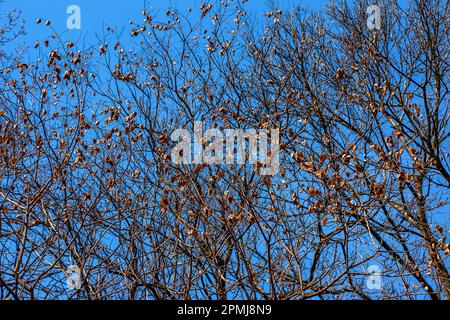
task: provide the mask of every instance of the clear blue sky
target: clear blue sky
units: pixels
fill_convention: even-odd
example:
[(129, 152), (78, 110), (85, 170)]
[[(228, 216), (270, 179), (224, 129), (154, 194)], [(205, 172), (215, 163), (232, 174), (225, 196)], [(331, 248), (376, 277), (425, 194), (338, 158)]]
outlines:
[[(36, 25), (35, 21), (40, 17), (44, 21), (51, 20), (52, 26), (59, 35), (64, 34), (65, 39), (75, 41), (82, 42), (86, 45), (91, 44), (96, 41), (96, 36), (102, 31), (102, 27), (106, 24), (119, 30), (127, 26), (130, 19), (138, 22), (142, 21), (141, 11), (145, 3), (148, 8), (151, 8), (153, 13), (165, 12), (168, 7), (174, 8), (186, 13), (189, 8), (199, 8), (202, 3), (208, 1), (198, 0), (191, 1), (185, 0), (154, 1), (146, 0), (27, 0), (6, 0), (0, 7), (2, 12), (16, 8), (22, 10), (22, 16), (25, 22), (25, 28), (27, 35), (19, 39), (20, 44), (32, 45), (37, 40), (41, 40), (50, 35), (51, 31), (42, 25)], [(286, 0), (282, 1), (272, 1), (280, 4), (276, 7), (286, 8), (301, 4), (303, 7), (316, 10), (323, 8), (327, 0)], [(66, 21), (69, 16), (66, 12), (68, 5), (76, 5), (80, 7), (81, 11), (81, 30), (68, 30), (66, 26)], [(271, 0), (249, 0), (248, 5), (249, 11), (254, 11), (264, 12)]]
[[(34, 22), (40, 17), (43, 21), (51, 20), (54, 31), (65, 39), (81, 43), (81, 47), (97, 44), (97, 35), (101, 35), (104, 26), (107, 25), (119, 30), (127, 27), (130, 19), (138, 22), (142, 21), (141, 11), (144, 5), (155, 13), (164, 13), (168, 7), (174, 8), (186, 13), (189, 8), (199, 8), (201, 4), (208, 0), (170, 0), (166, 1), (136, 0), (6, 0), (0, 7), (0, 12), (8, 11), (15, 8), (21, 10), (25, 26), (26, 35), (18, 39), (11, 45), (23, 47), (31, 46), (38, 40), (42, 41), (54, 32), (42, 24), (38, 25)], [(304, 8), (321, 11), (330, 0), (280, 0), (272, 2), (279, 3), (279, 8), (289, 8), (300, 4)], [(76, 5), (81, 8), (81, 30), (67, 30), (66, 21), (69, 16), (66, 12), (67, 6)], [(249, 11), (264, 12), (271, 1), (267, 0), (248, 0)], [(448, 206), (435, 211), (435, 221), (448, 223)], [(406, 0), (398, 1), (404, 4)]]

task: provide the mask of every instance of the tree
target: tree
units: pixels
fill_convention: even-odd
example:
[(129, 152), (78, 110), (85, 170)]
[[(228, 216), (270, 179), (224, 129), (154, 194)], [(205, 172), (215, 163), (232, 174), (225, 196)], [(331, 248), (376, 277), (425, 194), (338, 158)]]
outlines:
[[(16, 38), (24, 33), (24, 27), (23, 22), (20, 18), (21, 12), (16, 9), (0, 14), (0, 59), (11, 58), (12, 51), (8, 56), (2, 48), (7, 44), (11, 42)], [(0, 1), (0, 6), (4, 1)]]
[[(2, 100), (7, 102), (0, 109), (0, 231), (0, 294), (3, 299), (22, 299), (66, 297), (89, 299), (312, 299), (449, 299), (450, 293), (448, 262), (450, 246), (446, 238), (449, 179), (448, 47), (449, 1), (419, 1), (404, 9), (393, 2), (381, 2), (381, 30), (367, 29), (366, 1), (330, 3), (326, 13), (307, 12), (297, 8), (287, 12), (274, 8), (266, 12), (261, 33), (241, 2), (202, 4), (198, 15), (168, 10), (162, 23), (145, 11), (143, 24), (132, 23), (131, 42), (109, 28), (99, 50), (83, 51), (74, 44), (50, 40), (36, 44), (41, 59), (12, 67), (3, 72)], [(193, 131), (195, 121), (202, 121), (205, 128), (255, 130), (275, 128), (280, 131), (280, 172), (274, 176), (259, 175), (260, 164), (174, 164), (172, 133), (181, 128)], [(82, 269), (80, 289), (67, 289), (64, 272), (70, 263)], [(375, 278), (380, 287), (367, 286), (369, 280)], [(375, 269), (381, 272), (371, 279), (369, 272)]]

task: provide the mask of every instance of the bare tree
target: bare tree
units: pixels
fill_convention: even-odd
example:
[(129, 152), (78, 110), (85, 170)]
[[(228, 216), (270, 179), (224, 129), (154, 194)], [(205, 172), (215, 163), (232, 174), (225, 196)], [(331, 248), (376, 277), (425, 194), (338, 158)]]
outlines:
[[(19, 36), (24, 34), (24, 24), (20, 17), (21, 13), (19, 10), (16, 9), (6, 12), (0, 14), (0, 57), (1, 61), (7, 58), (13, 58), (17, 56), (17, 54), (14, 54), (10, 47), (9, 54), (5, 54), (7, 53), (1, 48), (10, 43)], [(0, 1), (0, 7), (4, 1)]]
[[(446, 238), (449, 187), (448, 138), (449, 1), (418, 1), (403, 9), (392, 1), (381, 2), (381, 29), (367, 29), (366, 1), (330, 3), (326, 13), (305, 12), (298, 7), (287, 12), (271, 7), (262, 19), (261, 31), (241, 2), (203, 4), (199, 10), (185, 14), (170, 9), (162, 20), (144, 10), (142, 24), (132, 23), (131, 41), (108, 28), (98, 50), (82, 50), (72, 43), (61, 44), (59, 37), (35, 44), (40, 58), (3, 70), (0, 115), (0, 298), (5, 299), (52, 299), (60, 297), (86, 299), (444, 299), (450, 298), (448, 262), (450, 246)], [(275, 176), (259, 175), (262, 164), (174, 164), (172, 133), (181, 128), (193, 131), (195, 121), (202, 121), (205, 128), (247, 130), (278, 129), (280, 133), (280, 169)], [(64, 273), (71, 264), (82, 269), (80, 287), (73, 289), (66, 286)], [(376, 288), (367, 284), (374, 266), (379, 271)]]

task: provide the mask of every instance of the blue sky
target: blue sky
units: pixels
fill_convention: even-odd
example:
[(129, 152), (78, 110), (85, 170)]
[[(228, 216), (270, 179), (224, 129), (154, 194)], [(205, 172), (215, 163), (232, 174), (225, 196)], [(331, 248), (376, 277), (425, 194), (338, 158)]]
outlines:
[[(64, 39), (76, 42), (82, 47), (97, 44), (97, 34), (101, 37), (101, 33), (105, 25), (110, 26), (117, 30), (127, 27), (130, 20), (142, 22), (141, 10), (145, 5), (155, 13), (164, 13), (167, 8), (174, 8), (186, 13), (189, 8), (198, 9), (205, 0), (196, 0), (192, 1), (184, 0), (155, 1), (147, 0), (6, 0), (6, 2), (0, 5), (0, 13), (16, 8), (22, 11), (22, 18), (24, 19), (26, 35), (17, 39), (13, 45), (32, 46), (37, 39), (41, 41), (53, 33), (62, 34)], [(304, 8), (321, 11), (330, 0), (279, 0), (279, 7), (288, 8), (299, 4)], [(69, 16), (66, 12), (67, 6), (76, 5), (81, 8), (81, 30), (69, 30), (66, 26), (66, 21)], [(261, 13), (266, 10), (270, 2), (266, 0), (249, 0), (248, 6), (249, 10)], [(448, 207), (444, 207), (435, 217), (439, 221), (447, 222)], [(44, 21), (51, 20), (51, 30), (43, 24), (38, 25), (34, 22), (39, 18)]]
[[(4, 0), (0, 5), (0, 13), (18, 8), (21, 12), (25, 25), (26, 35), (7, 45), (6, 50), (19, 47), (24, 48), (31, 46), (37, 41), (41, 41), (56, 33), (61, 36), (64, 40), (76, 42), (81, 48), (99, 44), (98, 38), (102, 38), (102, 31), (106, 25), (113, 27), (116, 31), (125, 30), (129, 33), (129, 20), (142, 23), (142, 8), (146, 7), (150, 9), (153, 15), (164, 14), (167, 8), (173, 8), (185, 13), (191, 8), (197, 10), (205, 0), (169, 0), (165, 1), (139, 0)], [(267, 10), (271, 3), (278, 8), (289, 8), (300, 5), (303, 9), (324, 10), (328, 0), (248, 0), (247, 6), (249, 13), (261, 14)], [(65, 10), (71, 5), (78, 5), (81, 10), (81, 30), (69, 30), (66, 25), (66, 21), (69, 16)], [(38, 18), (51, 21), (51, 28), (45, 27), (44, 23), (36, 24)], [(445, 216), (449, 209), (446, 207), (436, 211), (436, 216)], [(406, 8), (407, 0), (399, 0), (398, 3)], [(31, 60), (34, 51), (29, 50)]]
[[(156, 1), (146, 0), (42, 0), (6, 0), (0, 7), (2, 12), (16, 8), (22, 11), (22, 16), (25, 22), (26, 36), (19, 39), (21, 45), (32, 45), (37, 40), (41, 40), (52, 33), (49, 29), (35, 23), (39, 17), (44, 21), (50, 20), (54, 29), (59, 35), (64, 34), (64, 38), (83, 43), (87, 45), (95, 43), (96, 37), (106, 24), (118, 30), (128, 26), (130, 19), (138, 22), (142, 20), (141, 11), (145, 4), (154, 13), (164, 13), (168, 7), (174, 8), (186, 13), (189, 8), (199, 8), (204, 1), (200, 0), (189, 1), (183, 0)], [(286, 8), (300, 4), (305, 8), (320, 10), (329, 1), (325, 0), (288, 0), (286, 1), (278, 1), (277, 7)], [(81, 8), (81, 30), (69, 30), (66, 26), (66, 21), (69, 16), (66, 12), (67, 6), (76, 5)], [(267, 0), (249, 0), (247, 6), (250, 11), (263, 12), (271, 2)]]

